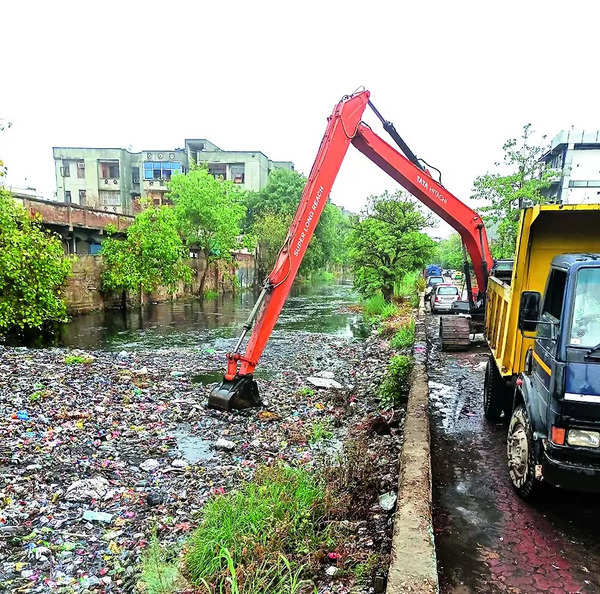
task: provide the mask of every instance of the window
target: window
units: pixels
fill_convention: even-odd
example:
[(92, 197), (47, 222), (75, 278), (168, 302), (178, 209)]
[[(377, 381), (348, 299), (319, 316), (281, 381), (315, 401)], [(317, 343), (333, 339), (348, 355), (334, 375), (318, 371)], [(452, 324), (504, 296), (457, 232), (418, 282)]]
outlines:
[(71, 191), (65, 191), (65, 202), (67, 203), (71, 203)]
[(121, 199), (120, 192), (116, 191), (100, 190), (99, 195), (100, 201), (102, 206), (108, 206), (113, 207), (121, 205)]
[(182, 166), (181, 162), (171, 161), (144, 161), (144, 180), (170, 180), (173, 174), (182, 172)]
[(82, 179), (86, 178), (85, 177), (85, 165), (83, 161), (77, 161), (76, 165), (77, 169), (77, 178)]
[(208, 163), (208, 169), (209, 173), (215, 177), (215, 179), (224, 180), (226, 179), (226, 164), (222, 163)]
[(60, 170), (62, 177), (70, 177), (70, 169), (69, 162), (67, 161), (63, 161)]
[(556, 269), (552, 269), (544, 302), (543, 314), (547, 314), (556, 320), (559, 320), (561, 315), (565, 289), (567, 275), (565, 271)]
[(236, 184), (243, 184), (245, 175), (245, 166), (242, 162), (242, 164), (231, 164), (231, 180)]
[(119, 161), (102, 161), (99, 163), (100, 173), (100, 177), (106, 179), (110, 178), (115, 179), (119, 178)]
[(79, 203), (80, 205), (84, 205), (85, 204), (86, 196), (86, 190), (81, 190), (80, 188), (79, 193)]
[(139, 170), (137, 167), (133, 167), (132, 170), (132, 183), (134, 184), (138, 184), (140, 183)]
[(458, 288), (454, 286), (448, 286), (450, 287), (442, 286), (441, 286), (436, 289), (438, 295), (457, 295), (458, 293)]
[(600, 344), (600, 268), (581, 268), (577, 274), (570, 341), (570, 345), (590, 347)]

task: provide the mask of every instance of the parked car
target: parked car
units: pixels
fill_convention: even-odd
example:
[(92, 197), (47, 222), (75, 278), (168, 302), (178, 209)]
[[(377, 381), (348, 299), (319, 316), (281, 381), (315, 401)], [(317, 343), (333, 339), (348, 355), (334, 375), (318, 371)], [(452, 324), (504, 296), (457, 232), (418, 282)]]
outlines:
[(444, 283), (444, 279), (441, 275), (439, 276), (429, 276), (427, 279), (425, 293), (425, 299), (426, 301), (430, 299), (432, 292), (436, 285)]
[(458, 287), (455, 285), (446, 283), (436, 285), (433, 291), (430, 304), (432, 313), (438, 313), (443, 311), (448, 312), (452, 310), (452, 304), (460, 299), (460, 293)]

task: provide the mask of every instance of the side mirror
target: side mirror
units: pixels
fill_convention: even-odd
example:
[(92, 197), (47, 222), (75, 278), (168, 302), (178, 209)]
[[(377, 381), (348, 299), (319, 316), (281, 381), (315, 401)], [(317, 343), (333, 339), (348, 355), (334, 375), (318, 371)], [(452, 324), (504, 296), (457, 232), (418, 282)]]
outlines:
[(534, 332), (537, 328), (537, 325), (540, 313), (541, 296), (539, 292), (533, 291), (524, 291), (521, 295), (520, 301), (518, 327), (522, 331)]

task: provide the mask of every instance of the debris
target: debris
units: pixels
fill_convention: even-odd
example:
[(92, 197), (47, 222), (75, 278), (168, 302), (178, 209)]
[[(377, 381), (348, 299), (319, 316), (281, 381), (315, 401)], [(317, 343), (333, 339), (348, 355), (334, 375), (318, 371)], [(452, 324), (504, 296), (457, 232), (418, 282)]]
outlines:
[(101, 476), (97, 476), (92, 478), (79, 480), (72, 483), (67, 489), (65, 495), (66, 501), (81, 502), (93, 499), (102, 499), (106, 495), (110, 488), (110, 484), (108, 480)]
[(334, 379), (335, 375), (333, 372), (325, 370), (318, 372), (314, 374), (315, 376), (316, 377), (328, 379)]
[(227, 440), (223, 438), (219, 438), (216, 442), (215, 445), (216, 449), (224, 450), (226, 451), (230, 451), (234, 449), (235, 448), (235, 444), (233, 441)]
[(148, 459), (139, 465), (140, 469), (141, 469), (147, 472), (151, 472), (159, 468), (160, 464), (157, 460), (153, 459)]
[(100, 512), (89, 510), (85, 510), (83, 515), (83, 519), (89, 521), (97, 521), (105, 523), (111, 523), (112, 521), (113, 515), (109, 513), (104, 512)]
[(396, 503), (397, 497), (396, 493), (390, 491), (384, 494), (380, 495), (378, 501), (381, 508), (386, 511), (391, 511), (394, 507)]
[(326, 570), (325, 571), (326, 574), (331, 577), (335, 576), (338, 572), (339, 571), (338, 567), (334, 566), (328, 566)]
[(307, 378), (307, 382), (308, 382), (317, 387), (329, 389), (333, 388), (335, 389), (339, 389), (343, 387), (341, 384), (334, 380), (329, 378), (325, 378), (316, 376), (312, 376)]
[(266, 410), (264, 411), (260, 411), (258, 414), (258, 418), (262, 421), (274, 421), (281, 420), (282, 417), (278, 414), (274, 412)]

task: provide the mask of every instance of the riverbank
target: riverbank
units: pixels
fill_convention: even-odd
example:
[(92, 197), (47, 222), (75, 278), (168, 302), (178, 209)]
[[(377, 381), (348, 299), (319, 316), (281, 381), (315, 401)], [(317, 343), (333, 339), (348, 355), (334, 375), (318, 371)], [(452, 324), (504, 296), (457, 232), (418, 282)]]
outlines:
[[(258, 466), (282, 463), (310, 469), (332, 461), (346, 439), (365, 436), (369, 455), (376, 459), (367, 515), (346, 525), (348, 541), (353, 543), (352, 551), (328, 551), (313, 578), (316, 583), (327, 584), (330, 592), (368, 592), (377, 577), (381, 585), (391, 541), (393, 507), (384, 510), (378, 503), (380, 496), (395, 491), (402, 419), (396, 417), (397, 427), (385, 427), (379, 413), (378, 386), (389, 359), (388, 343), (377, 334), (364, 341), (348, 336), (295, 329), (293, 314), (265, 351), (258, 380), (265, 408), (228, 414), (205, 408), (206, 398), (233, 338), (195, 349), (183, 348), (80, 352), (61, 349), (34, 350), (0, 347), (0, 420), (3, 438), (0, 466), (0, 584), (12, 591), (25, 587), (37, 592), (60, 586), (74, 590), (125, 592), (139, 580), (140, 563), (154, 532), (166, 547), (179, 547), (197, 526), (202, 508), (209, 499), (229, 493), (253, 477)], [(331, 372), (343, 388), (318, 389), (307, 378), (322, 371)], [(379, 563), (368, 567), (367, 560), (377, 558)], [(370, 568), (364, 575), (353, 567)]]

